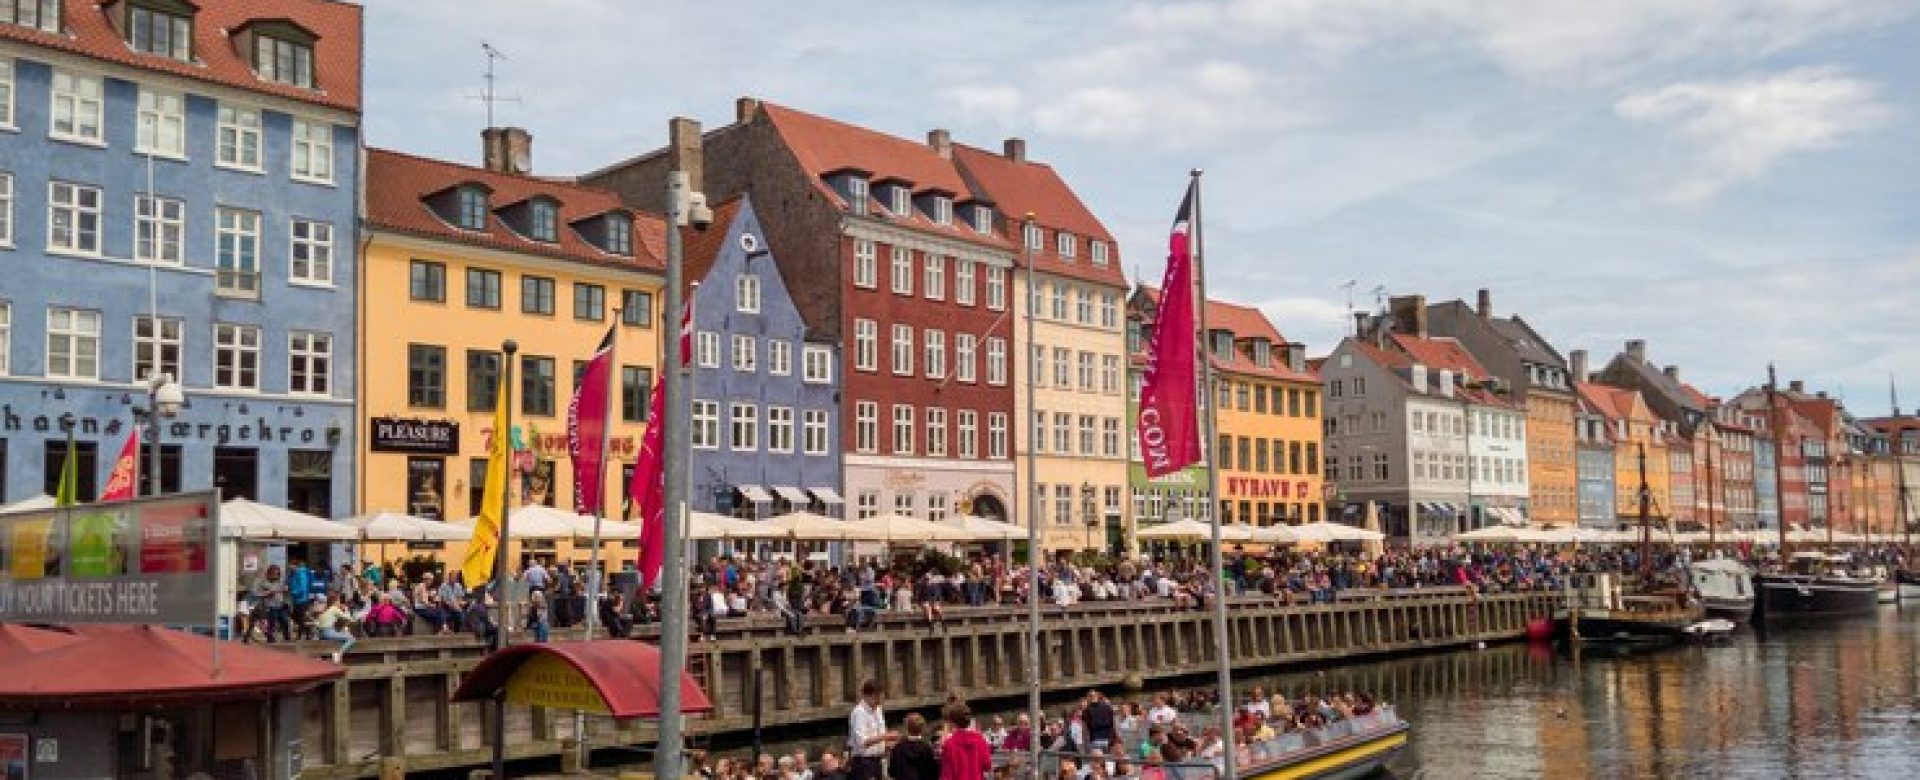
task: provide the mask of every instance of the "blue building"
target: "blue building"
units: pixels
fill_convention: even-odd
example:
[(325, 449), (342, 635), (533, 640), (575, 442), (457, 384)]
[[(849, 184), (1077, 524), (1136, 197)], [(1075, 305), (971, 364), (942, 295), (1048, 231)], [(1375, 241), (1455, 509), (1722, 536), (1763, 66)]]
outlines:
[(716, 208), (715, 228), (703, 234), (690, 232), (686, 255), (688, 278), (699, 281), (695, 290), (690, 479), (693, 508), (752, 520), (803, 510), (838, 516), (842, 507), (838, 405), (838, 354), (835, 344), (811, 341), (749, 199), (743, 196)]
[(69, 429), (78, 442), (80, 495), (95, 497), (147, 396), (150, 375), (176, 377), (188, 400), (178, 416), (158, 425), (163, 489), (209, 489), (331, 517), (351, 512), (355, 388), (356, 201), (360, 183), (361, 8), (329, 0), (288, 0), (270, 5), (230, 0), (125, 0), (116, 3), (44, 1), (1, 5), (0, 67), (0, 502), (54, 491)]
[(1756, 523), (1759, 529), (1778, 530), (1780, 521), (1777, 460), (1772, 439), (1755, 437), (1753, 453), (1754, 466), (1753, 473)]

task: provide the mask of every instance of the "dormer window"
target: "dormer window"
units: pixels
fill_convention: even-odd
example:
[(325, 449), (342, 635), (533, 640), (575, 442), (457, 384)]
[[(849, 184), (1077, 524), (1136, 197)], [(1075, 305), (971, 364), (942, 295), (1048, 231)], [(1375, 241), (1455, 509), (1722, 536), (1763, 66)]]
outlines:
[(1038, 251), (1044, 249), (1044, 230), (1037, 225), (1029, 223), (1025, 229), (1025, 239), (1027, 248), (1031, 250)]
[(471, 186), (460, 189), (457, 196), (458, 216), (458, 223), (461, 228), (478, 231), (483, 231), (487, 229), (488, 210), (487, 193), (480, 188)]
[(530, 204), (528, 214), (528, 235), (535, 240), (546, 242), (557, 242), (557, 232), (558, 210), (556, 204), (548, 200), (535, 200)]
[(1258, 366), (1267, 367), (1271, 366), (1271, 346), (1269, 342), (1265, 340), (1254, 340), (1253, 343), (1252, 353), (1254, 361)]
[(256, 75), (265, 80), (310, 89), (314, 88), (313, 36), (294, 25), (283, 23), (270, 23), (271, 30), (255, 30), (251, 36)]
[(51, 33), (61, 32), (61, 0), (0, 0), (0, 23), (7, 23)]
[(907, 187), (896, 185), (891, 188), (891, 196), (890, 211), (897, 217), (908, 217), (911, 213), (911, 193)]
[(869, 199), (869, 184), (866, 179), (856, 176), (847, 176), (848, 205), (851, 213), (863, 215), (868, 213)]
[(1230, 359), (1233, 351), (1234, 339), (1232, 331), (1222, 330), (1215, 330), (1210, 333), (1211, 350), (1215, 356), (1224, 359)]
[[(192, 61), (192, 19), (195, 7), (181, 0), (124, 0), (126, 4), (124, 31), (127, 42), (137, 51), (164, 56), (183, 61)], [(11, 0), (15, 5), (20, 4), (20, 0)]]
[(632, 255), (632, 221), (623, 215), (611, 214), (606, 217), (606, 250), (610, 253), (620, 255)]
[(977, 233), (986, 234), (991, 233), (993, 225), (993, 212), (990, 207), (983, 205), (976, 205), (973, 209), (973, 226)]
[(1071, 233), (1063, 230), (1056, 233), (1056, 251), (1062, 258), (1071, 258), (1075, 256), (1077, 251), (1077, 237)]
[(939, 225), (952, 225), (953, 199), (945, 196), (935, 196), (931, 199), (933, 220)]

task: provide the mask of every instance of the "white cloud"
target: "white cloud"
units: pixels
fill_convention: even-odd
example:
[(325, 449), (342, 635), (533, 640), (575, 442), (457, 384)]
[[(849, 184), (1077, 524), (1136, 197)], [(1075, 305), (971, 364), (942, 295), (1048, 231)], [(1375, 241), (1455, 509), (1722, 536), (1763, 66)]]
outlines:
[(1669, 127), (1698, 146), (1702, 159), (1683, 174), (1668, 196), (1677, 201), (1699, 201), (1732, 185), (1759, 178), (1786, 155), (1831, 148), (1847, 136), (1875, 128), (1885, 121), (1890, 111), (1876, 100), (1876, 86), (1832, 69), (1809, 68), (1770, 75), (1754, 75), (1720, 82), (1684, 82), (1632, 94), (1616, 102), (1615, 112), (1632, 121)]

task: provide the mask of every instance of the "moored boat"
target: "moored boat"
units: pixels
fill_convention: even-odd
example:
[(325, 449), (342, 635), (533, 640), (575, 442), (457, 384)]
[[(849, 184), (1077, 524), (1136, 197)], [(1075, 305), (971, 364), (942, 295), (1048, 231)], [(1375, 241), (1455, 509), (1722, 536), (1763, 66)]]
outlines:
[(1670, 645), (1687, 635), (1688, 628), (1706, 617), (1705, 609), (1686, 592), (1659, 590), (1637, 595), (1626, 595), (1610, 574), (1598, 574), (1589, 576), (1587, 585), (1579, 590), (1576, 597), (1556, 615), (1569, 639), (1581, 644), (1601, 644), (1625, 647)]
[(1345, 780), (1370, 776), (1384, 769), (1390, 760), (1405, 747), (1409, 738), (1409, 726), (1391, 707), (1383, 706), (1368, 714), (1358, 716), (1309, 731), (1289, 733), (1251, 747), (1238, 770), (1239, 777), (1248, 780)]
[(1920, 571), (1901, 569), (1895, 572), (1895, 581), (1897, 585), (1898, 598), (1903, 601), (1920, 601)]
[(1846, 572), (1847, 556), (1832, 556), (1817, 552), (1801, 552), (1793, 555), (1785, 572), (1756, 575), (1753, 579), (1759, 596), (1758, 615), (1769, 618), (1815, 617), (1872, 613), (1879, 604), (1879, 586), (1873, 579), (1854, 576)]
[(1728, 558), (1718, 558), (1692, 563), (1689, 568), (1690, 580), (1708, 614), (1713, 617), (1740, 622), (1750, 619), (1755, 610), (1755, 594), (1752, 582), (1752, 572), (1748, 567), (1736, 560)]

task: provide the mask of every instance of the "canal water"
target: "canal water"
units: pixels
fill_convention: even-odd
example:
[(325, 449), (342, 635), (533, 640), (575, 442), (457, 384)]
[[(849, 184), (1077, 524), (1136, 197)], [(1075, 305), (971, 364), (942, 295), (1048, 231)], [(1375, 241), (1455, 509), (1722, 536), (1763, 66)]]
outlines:
[[(1258, 685), (1290, 696), (1364, 690), (1393, 703), (1414, 727), (1410, 745), (1391, 766), (1391, 777), (1405, 778), (1920, 778), (1920, 609), (1887, 607), (1874, 615), (1773, 629), (1763, 634), (1746, 627), (1726, 645), (1678, 647), (1629, 655), (1583, 652), (1577, 656), (1550, 647), (1514, 644), (1275, 674), (1239, 670), (1235, 687)], [(838, 726), (805, 734), (787, 733), (769, 741), (767, 749), (788, 752), (797, 747), (839, 749), (844, 730)], [(711, 745), (718, 753), (737, 755), (747, 752), (739, 739), (723, 739)], [(1022, 705), (1010, 702), (985, 708), (1011, 716)], [(1067, 702), (1049, 702), (1049, 712), (1059, 712)], [(1151, 694), (1110, 691), (1116, 698)]]

